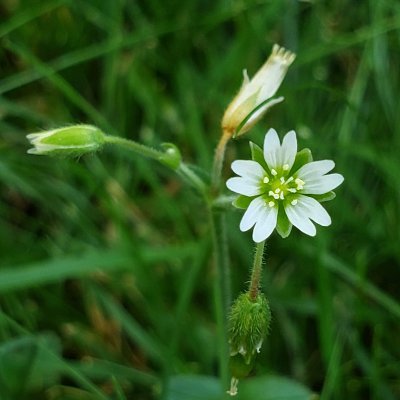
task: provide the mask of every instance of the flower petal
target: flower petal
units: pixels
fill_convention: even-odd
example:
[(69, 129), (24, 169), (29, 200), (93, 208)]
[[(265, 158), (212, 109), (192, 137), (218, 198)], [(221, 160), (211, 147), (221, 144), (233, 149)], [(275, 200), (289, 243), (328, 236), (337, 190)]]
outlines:
[(343, 175), (335, 173), (334, 174), (330, 174), (319, 177), (317, 177), (310, 179), (303, 179), (305, 182), (304, 189), (300, 190), (302, 194), (324, 194), (337, 188), (344, 180)]
[(240, 224), (240, 230), (243, 232), (248, 230), (252, 228), (255, 223), (259, 220), (262, 214), (262, 210), (265, 205), (265, 201), (260, 197), (258, 197), (253, 200), (252, 200), (243, 216), (241, 221)]
[(316, 236), (316, 229), (314, 225), (311, 221), (297, 205), (299, 204), (293, 205), (289, 203), (285, 205), (285, 210), (286, 214), (289, 219), (289, 221), (301, 231), (306, 234), (310, 236)]
[(280, 160), (280, 149), (281, 151), (280, 141), (277, 132), (271, 128), (267, 133), (264, 140), (264, 157), (267, 164), (270, 169), (276, 169)]
[(258, 162), (251, 160), (235, 160), (231, 166), (232, 170), (238, 175), (243, 177), (250, 178), (250, 180), (257, 179), (257, 182), (264, 177), (266, 173), (262, 167)]
[(318, 176), (322, 176), (330, 171), (334, 168), (335, 164), (332, 160), (323, 160), (319, 161), (316, 161), (306, 164), (300, 168), (297, 172), (297, 176), (304, 181), (313, 177)]
[(261, 193), (261, 188), (260, 184), (242, 177), (235, 177), (228, 179), (228, 180), (225, 185), (232, 191), (239, 194), (247, 196), (255, 196)]
[(255, 242), (258, 243), (268, 238), (276, 227), (277, 222), (278, 208), (276, 207), (269, 207), (264, 201), (264, 205), (262, 208), (261, 212), (259, 213), (259, 217), (254, 228), (252, 237)]
[(295, 198), (299, 201), (296, 205), (297, 208), (315, 222), (323, 226), (328, 226), (332, 223), (330, 216), (322, 205), (315, 199), (308, 196), (300, 195)]
[(289, 171), (292, 167), (294, 163), (297, 152), (297, 140), (295, 131), (291, 130), (293, 131), (288, 132), (283, 139), (281, 149), (281, 153), (280, 162), (282, 166), (286, 164), (290, 167), (288, 169)]

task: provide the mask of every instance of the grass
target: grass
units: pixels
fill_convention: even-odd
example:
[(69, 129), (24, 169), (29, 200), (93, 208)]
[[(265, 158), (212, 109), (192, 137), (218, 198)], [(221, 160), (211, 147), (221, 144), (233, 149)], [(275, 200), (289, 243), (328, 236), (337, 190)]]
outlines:
[[(276, 41), (299, 54), (280, 91), (286, 101), (275, 108), (245, 138), (229, 143), (224, 178), (230, 176), (229, 164), (233, 159), (249, 157), (248, 139), (260, 143), (265, 132), (271, 125), (282, 134), (292, 128), (298, 132), (301, 147), (310, 147), (317, 159), (331, 158), (346, 179), (335, 200), (327, 205), (333, 220), (331, 228), (320, 228), (315, 239), (294, 232), (285, 241), (274, 235), (267, 243), (264, 287), (275, 319), (256, 366), (257, 376), (283, 375), (301, 383), (325, 399), (397, 399), (400, 395), (400, 299), (398, 285), (400, 278), (399, 228), (400, 188), (398, 181), (400, 141), (399, 68), (400, 5), (388, 0), (353, 3), (343, 0), (329, 2), (267, 1), (154, 1), (37, 1), (2, 2), (0, 33), (0, 399), (145, 400), (158, 398), (181, 399), (177, 393), (196, 391), (205, 399), (216, 395), (209, 377), (177, 382), (169, 378), (180, 374), (216, 376), (218, 369), (217, 329), (214, 314), (212, 252), (205, 208), (196, 193), (183, 184), (181, 179), (155, 162), (112, 149), (76, 160), (27, 156), (27, 133), (78, 122), (93, 123), (109, 133), (157, 147), (163, 142), (175, 142), (186, 161), (210, 171), (222, 113), (239, 86), (243, 67), (253, 75)], [(227, 214), (232, 294), (235, 298), (245, 287), (254, 251), (249, 235), (238, 232), (239, 211)]]

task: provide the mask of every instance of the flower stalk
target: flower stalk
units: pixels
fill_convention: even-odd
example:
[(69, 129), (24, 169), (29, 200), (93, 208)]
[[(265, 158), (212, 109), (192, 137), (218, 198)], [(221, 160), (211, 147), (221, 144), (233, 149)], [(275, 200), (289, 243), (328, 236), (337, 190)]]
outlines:
[(224, 129), (218, 144), (216, 148), (213, 163), (211, 183), (211, 189), (214, 194), (218, 192), (220, 185), (221, 175), (226, 151), (226, 147), (233, 134), (231, 130)]
[(262, 271), (263, 255), (264, 253), (265, 241), (261, 241), (261, 242), (256, 244), (256, 251), (255, 255), (254, 260), (248, 292), (251, 300), (255, 301), (259, 293), (260, 284)]

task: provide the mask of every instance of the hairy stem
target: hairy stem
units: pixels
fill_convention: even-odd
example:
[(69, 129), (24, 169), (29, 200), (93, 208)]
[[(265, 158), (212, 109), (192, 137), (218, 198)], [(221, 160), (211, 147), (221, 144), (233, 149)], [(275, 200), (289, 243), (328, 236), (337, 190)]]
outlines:
[(261, 276), (262, 271), (263, 255), (264, 251), (265, 241), (256, 244), (256, 251), (253, 264), (250, 283), (249, 288), (249, 296), (254, 302), (257, 298), (260, 286)]
[(228, 130), (224, 130), (215, 151), (213, 166), (211, 181), (211, 188), (214, 193), (218, 192), (219, 187), (220, 185), (221, 173), (225, 156), (226, 146), (228, 142), (232, 136), (232, 132)]
[(106, 136), (106, 143), (110, 144), (114, 144), (133, 151), (136, 153), (148, 158), (153, 158), (151, 159), (159, 160), (163, 156), (163, 152), (157, 150), (136, 142), (134, 141), (117, 136)]
[[(164, 152), (152, 148), (128, 139), (116, 136), (106, 136), (106, 143), (116, 145), (134, 152), (135, 153), (143, 156), (149, 158), (162, 162), (165, 156)], [(172, 168), (173, 170), (201, 194), (206, 199), (207, 187), (201, 178), (183, 162), (180, 162), (179, 166), (175, 169)]]

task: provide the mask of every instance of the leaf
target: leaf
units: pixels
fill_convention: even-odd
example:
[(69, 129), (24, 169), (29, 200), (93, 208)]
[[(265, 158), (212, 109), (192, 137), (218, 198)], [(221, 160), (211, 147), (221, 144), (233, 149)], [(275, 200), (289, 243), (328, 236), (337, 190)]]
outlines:
[[(263, 376), (239, 381), (237, 400), (313, 400), (313, 394), (307, 387), (295, 381), (285, 377), (275, 376)], [(165, 400), (226, 400), (230, 398), (226, 393), (226, 388), (221, 388), (219, 380), (217, 378), (206, 376), (184, 375), (179, 375), (171, 378), (167, 384)]]
[(168, 382), (166, 389), (166, 400), (220, 400), (225, 397), (224, 392), (221, 387), (218, 379), (216, 378), (208, 376), (184, 375), (173, 376)]
[(253, 378), (239, 383), (237, 400), (311, 400), (314, 395), (308, 388), (297, 382), (286, 377), (274, 376), (265, 376), (261, 377)]

